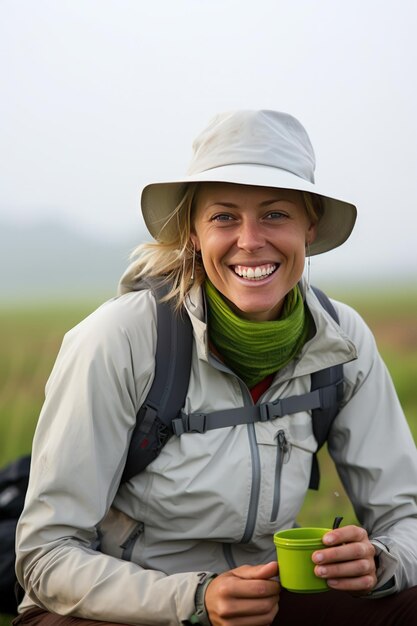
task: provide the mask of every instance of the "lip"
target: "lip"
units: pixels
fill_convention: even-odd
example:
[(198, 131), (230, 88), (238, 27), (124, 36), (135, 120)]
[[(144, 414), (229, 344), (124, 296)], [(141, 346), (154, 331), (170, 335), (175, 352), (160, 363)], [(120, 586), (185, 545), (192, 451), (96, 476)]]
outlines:
[(276, 260), (259, 260), (255, 261), (251, 260), (252, 261), (239, 261), (231, 263), (229, 263), (229, 267), (234, 268), (232, 267), (240, 266), (238, 265), (245, 267), (251, 267), (253, 268), (259, 266), (274, 265), (279, 266), (281, 262)]

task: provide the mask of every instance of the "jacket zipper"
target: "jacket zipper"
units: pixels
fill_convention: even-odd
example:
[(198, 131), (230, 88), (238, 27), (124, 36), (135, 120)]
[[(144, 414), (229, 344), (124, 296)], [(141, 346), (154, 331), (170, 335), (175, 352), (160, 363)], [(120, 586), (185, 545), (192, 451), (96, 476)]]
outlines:
[(259, 451), (257, 444), (254, 424), (248, 424), (247, 427), (252, 464), (252, 483), (249, 504), (246, 527), (240, 543), (249, 543), (252, 538), (256, 523), (260, 492), (260, 481), (261, 475)]
[[(240, 542), (244, 544), (250, 542), (252, 538), (256, 524), (260, 493), (261, 475), (261, 471), (260, 456), (256, 437), (255, 424), (247, 424), (247, 429), (250, 452), (252, 464), (252, 480), (248, 511), (246, 525), (243, 535)], [(245, 405), (254, 404), (251, 396), (246, 385), (239, 378), (238, 380), (241, 387), (243, 396), (246, 400), (244, 401)]]
[(283, 464), (288, 460), (288, 456), (290, 449), (284, 430), (280, 429), (277, 434), (277, 444), (275, 468), (274, 489), (272, 510), (271, 515), (270, 522), (276, 521), (278, 514), (280, 504), (281, 486), (281, 477)]
[[(256, 438), (255, 424), (247, 424), (247, 429), (250, 453), (252, 464), (252, 480), (246, 525), (243, 535), (239, 543), (249, 543), (252, 538), (256, 523), (260, 492), (261, 474), (261, 468), (259, 451)], [(215, 368), (221, 371), (234, 375), (240, 386), (245, 406), (254, 404), (249, 391), (245, 383), (228, 368), (214, 355), (210, 355), (210, 359)], [(225, 556), (229, 565), (234, 561), (231, 548), (225, 552)]]
[[(259, 502), (261, 470), (259, 452), (257, 444), (254, 424), (248, 424), (247, 427), (250, 450), (252, 465), (252, 479), (247, 518), (245, 529), (242, 537), (239, 543), (246, 544), (250, 542), (252, 538), (256, 523)], [(232, 546), (228, 545), (224, 551), (225, 558), (228, 564), (231, 569), (237, 566), (234, 560), (232, 552)]]

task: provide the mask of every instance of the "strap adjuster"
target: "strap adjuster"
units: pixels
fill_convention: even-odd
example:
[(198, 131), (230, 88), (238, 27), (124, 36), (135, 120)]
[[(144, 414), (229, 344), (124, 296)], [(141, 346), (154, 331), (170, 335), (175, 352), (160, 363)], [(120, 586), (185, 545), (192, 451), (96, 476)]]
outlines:
[(192, 413), (188, 418), (188, 425), (187, 432), (205, 433), (207, 429), (206, 418), (206, 414), (202, 413)]
[(270, 421), (271, 419), (271, 415), (270, 410), (271, 406), (270, 403), (264, 403), (259, 405), (259, 413), (260, 421), (263, 422)]
[(174, 434), (178, 437), (185, 433), (205, 433), (207, 429), (207, 415), (204, 413), (194, 413), (190, 415), (183, 412), (182, 411), (180, 416), (172, 421), (172, 427)]

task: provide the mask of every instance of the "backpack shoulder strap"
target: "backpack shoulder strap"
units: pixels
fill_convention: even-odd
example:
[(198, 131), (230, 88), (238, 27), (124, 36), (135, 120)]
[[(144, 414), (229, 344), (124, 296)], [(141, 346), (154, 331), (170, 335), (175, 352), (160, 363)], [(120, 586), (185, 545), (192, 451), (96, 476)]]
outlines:
[(315, 286), (311, 287), (321, 305), (331, 316), (339, 324), (339, 317), (337, 312), (331, 301), (327, 295), (322, 290)]
[(153, 281), (148, 283), (155, 296), (157, 311), (157, 340), (155, 358), (155, 370), (154, 379), (146, 399), (138, 412), (136, 423), (132, 435), (121, 482), (125, 482), (143, 470), (152, 461), (157, 457), (172, 433), (171, 426), (172, 421), (183, 407), (188, 386), (191, 366), (192, 346), (192, 331), (191, 322), (185, 311), (174, 311), (171, 301), (162, 300), (169, 288), (166, 284)]
[[(331, 426), (339, 411), (339, 406), (343, 393), (343, 366), (340, 364), (315, 372), (311, 376), (311, 390), (312, 392), (318, 389), (327, 396), (326, 401), (319, 407), (312, 410), (313, 433), (318, 443), (318, 451), (327, 440)], [(338, 324), (339, 318), (336, 310), (327, 295), (322, 291), (316, 287), (312, 288), (321, 305)], [(317, 453), (313, 455), (313, 460), (309, 488), (317, 490), (319, 486), (320, 474), (318, 462)]]

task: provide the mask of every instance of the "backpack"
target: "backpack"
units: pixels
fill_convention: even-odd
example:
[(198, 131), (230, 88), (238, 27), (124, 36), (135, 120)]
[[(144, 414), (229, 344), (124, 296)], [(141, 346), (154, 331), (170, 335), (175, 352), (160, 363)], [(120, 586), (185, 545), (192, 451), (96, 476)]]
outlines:
[(4, 613), (15, 614), (17, 610), (17, 604), (15, 596), (15, 585), (16, 581), (14, 569), (15, 555), (15, 534), (17, 522), (23, 507), (29, 478), (30, 456), (24, 456), (0, 469), (0, 612)]
[[(311, 376), (311, 387), (308, 393), (250, 406), (205, 413), (187, 413), (183, 411), (191, 367), (192, 345), (192, 328), (190, 318), (184, 311), (174, 312), (171, 302), (163, 300), (168, 291), (167, 283), (147, 280), (146, 285), (153, 290), (157, 305), (157, 342), (155, 360), (155, 376), (149, 393), (138, 413), (129, 448), (122, 478), (123, 483), (140, 472), (158, 456), (168, 439), (173, 435), (180, 436), (185, 433), (203, 433), (211, 429), (270, 420), (305, 410), (312, 410), (313, 432), (318, 443), (318, 451), (326, 441), (333, 421), (338, 413), (343, 391), (343, 365), (337, 365), (315, 372)], [(326, 294), (316, 287), (312, 287), (322, 306), (338, 324), (339, 320), (336, 311)], [(313, 457), (309, 488), (317, 490), (321, 480), (316, 452)]]
[[(311, 392), (252, 406), (217, 411), (210, 413), (186, 413), (181, 409), (184, 405), (189, 382), (193, 341), (191, 321), (185, 312), (174, 312), (171, 302), (162, 300), (168, 290), (166, 285), (152, 281), (147, 283), (154, 293), (157, 306), (157, 342), (155, 358), (155, 376), (147, 397), (138, 412), (121, 481), (125, 482), (145, 469), (160, 453), (165, 444), (172, 435), (180, 436), (185, 433), (203, 433), (211, 429), (270, 420), (304, 410), (312, 410), (313, 431), (320, 449), (327, 439), (332, 423), (338, 412), (343, 390), (343, 368), (340, 364), (311, 374)], [(0, 472), (0, 611), (16, 613), (16, 602), (13, 590), (15, 585), (14, 562), (15, 558), (14, 539), (17, 520), (22, 510), (28, 480), (30, 457), (23, 457)], [(328, 297), (320, 290), (313, 288), (324, 309), (338, 322), (338, 316)], [(320, 475), (316, 453), (313, 458), (309, 488), (318, 490)], [(15, 495), (7, 502), (6, 493)]]

